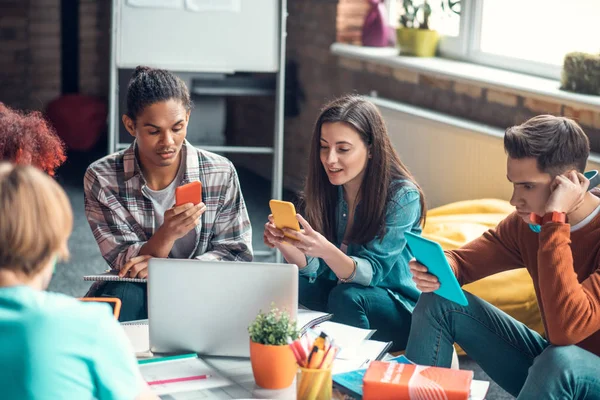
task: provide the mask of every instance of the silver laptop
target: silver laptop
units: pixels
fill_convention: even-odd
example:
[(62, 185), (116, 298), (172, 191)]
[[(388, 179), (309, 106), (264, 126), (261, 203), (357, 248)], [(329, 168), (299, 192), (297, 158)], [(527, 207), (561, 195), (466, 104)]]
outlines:
[(150, 344), (152, 352), (163, 353), (190, 351), (205, 355), (234, 356), (249, 357), (249, 341), (248, 326), (254, 319), (260, 310), (267, 313), (274, 302), (277, 308), (288, 310), (292, 318), (296, 319), (298, 299), (298, 270), (295, 265), (283, 264), (167, 259), (152, 258), (149, 263), (148, 303)]

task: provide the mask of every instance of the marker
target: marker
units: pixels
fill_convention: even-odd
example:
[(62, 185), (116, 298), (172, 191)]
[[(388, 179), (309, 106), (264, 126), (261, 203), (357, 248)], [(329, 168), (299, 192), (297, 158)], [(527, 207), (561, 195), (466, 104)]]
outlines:
[(324, 351), (315, 346), (313, 349), (309, 358), (308, 364), (308, 368), (310, 369), (314, 369), (318, 368), (321, 364), (323, 360)]
[(333, 344), (333, 340), (331, 340), (331, 342), (329, 346), (326, 351), (320, 364), (317, 368), (322, 369), (327, 369), (331, 364), (332, 363), (336, 353), (336, 348)]
[(183, 382), (198, 380), (206, 379), (210, 377), (212, 375), (196, 375), (198, 376), (193, 376), (177, 378), (168, 379), (152, 381), (147, 382), (148, 385), (158, 385)]
[(173, 356), (159, 357), (141, 360), (138, 360), (138, 364), (142, 365), (151, 363), (177, 360), (189, 358), (193, 358), (197, 357), (197, 353), (191, 353), (187, 354), (175, 355)]

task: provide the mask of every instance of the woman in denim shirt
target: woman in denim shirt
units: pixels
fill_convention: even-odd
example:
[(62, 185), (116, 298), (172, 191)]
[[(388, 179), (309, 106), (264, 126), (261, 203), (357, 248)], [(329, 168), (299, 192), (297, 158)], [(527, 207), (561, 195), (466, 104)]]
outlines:
[(301, 232), (285, 230), (298, 240), (283, 239), (283, 231), (276, 228), (271, 215), (265, 227), (264, 242), (269, 246), (279, 249), (287, 261), (300, 267), (299, 302), (308, 308), (332, 313), (334, 321), (363, 328), (377, 329), (374, 340), (394, 341), (393, 351), (405, 349), (410, 328), (412, 312), (420, 293), (412, 280), (408, 265), (412, 255), (406, 244), (404, 232), (420, 233), (426, 210), (423, 193), (395, 151), (388, 136), (383, 119), (374, 105), (358, 96), (345, 96), (325, 106), (315, 125), (312, 140), (308, 176), (303, 196), (306, 219), (298, 214), (297, 218), (303, 228)]

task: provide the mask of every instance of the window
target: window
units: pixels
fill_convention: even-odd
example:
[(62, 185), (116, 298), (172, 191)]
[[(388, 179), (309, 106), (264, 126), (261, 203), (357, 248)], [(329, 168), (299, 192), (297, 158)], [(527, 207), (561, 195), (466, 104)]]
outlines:
[[(444, 36), (456, 37), (459, 33), (460, 19), (459, 15), (447, 9), (441, 9), (442, 0), (429, 1), (432, 12), (430, 19), (430, 25)], [(399, 26), (399, 21), (400, 17), (404, 12), (402, 0), (386, 0), (385, 3), (391, 25), (395, 27)], [(422, 4), (417, 0), (413, 2), (416, 5)], [(460, 3), (456, 9), (460, 10)]]
[[(460, 18), (434, 9), (433, 16), (439, 14), (443, 17), (432, 21), (432, 27), (444, 35), (440, 45), (441, 56), (461, 59), (487, 65), (556, 79), (560, 78), (560, 72), (565, 54), (574, 51), (581, 51), (595, 53), (600, 53), (600, 24), (598, 20), (600, 13), (600, 1), (579, 0), (461, 0)], [(402, 14), (402, 0), (388, 0), (389, 4), (395, 2), (396, 12)], [(432, 6), (442, 1), (430, 0)]]

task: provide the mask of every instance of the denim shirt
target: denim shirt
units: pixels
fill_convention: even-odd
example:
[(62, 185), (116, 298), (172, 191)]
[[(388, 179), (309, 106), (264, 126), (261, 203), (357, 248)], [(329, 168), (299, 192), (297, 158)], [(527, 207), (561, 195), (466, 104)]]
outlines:
[[(385, 219), (386, 223), (386, 231), (383, 239), (377, 237), (364, 245), (349, 243), (346, 254), (356, 262), (356, 274), (352, 283), (367, 286), (384, 288), (409, 311), (412, 312), (420, 294), (413, 280), (408, 265), (413, 256), (407, 245), (404, 233), (409, 232), (420, 234), (422, 230), (419, 222), (421, 209), (420, 204), (420, 194), (416, 187), (409, 181), (401, 181), (402, 185), (387, 206)], [(323, 259), (313, 257), (307, 257), (307, 265), (300, 270), (300, 274), (309, 278), (310, 283), (320, 279), (338, 280), (336, 276)], [(343, 196), (343, 189), (340, 185), (338, 192), (338, 200), (336, 210), (336, 240), (335, 245), (340, 249), (346, 229), (347, 224), (348, 206)]]

